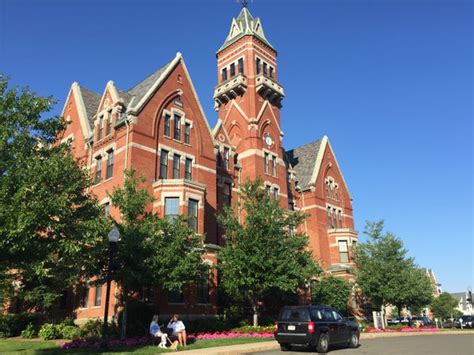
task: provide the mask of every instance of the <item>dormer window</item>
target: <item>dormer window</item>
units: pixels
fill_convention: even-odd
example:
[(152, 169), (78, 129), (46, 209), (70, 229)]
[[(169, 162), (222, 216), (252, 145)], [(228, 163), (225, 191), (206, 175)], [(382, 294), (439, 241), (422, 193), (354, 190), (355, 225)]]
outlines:
[(165, 136), (170, 137), (170, 119), (171, 119), (170, 115), (166, 114), (164, 118), (164, 134)]
[(179, 141), (181, 138), (181, 117), (177, 115), (175, 115), (174, 118), (174, 133), (173, 137), (174, 139)]
[(98, 127), (97, 140), (99, 140), (102, 138), (103, 130), (103, 126), (102, 128), (103, 122), (103, 116), (102, 116), (99, 118)]
[(106, 132), (105, 134), (106, 136), (110, 134), (111, 133), (112, 119), (112, 113), (111, 109), (108, 113), (107, 118), (105, 123), (106, 125)]

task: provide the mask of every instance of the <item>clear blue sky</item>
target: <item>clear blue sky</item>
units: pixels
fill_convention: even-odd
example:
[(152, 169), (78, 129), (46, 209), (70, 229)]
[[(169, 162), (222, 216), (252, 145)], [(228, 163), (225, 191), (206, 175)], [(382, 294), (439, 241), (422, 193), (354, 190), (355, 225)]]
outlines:
[[(401, 238), (420, 266), (432, 268), (446, 291), (461, 291), (473, 285), (473, 57), (473, 9), (471, 0), (299, 0), (285, 1), (255, 0), (249, 7), (253, 15), (261, 17), (266, 36), (279, 52), (279, 78), (286, 92), (282, 114), (285, 146), (289, 149), (325, 135), (329, 136), (352, 194), (357, 228), (362, 233), (366, 220), (385, 219), (387, 228)], [(215, 53), (226, 37), (232, 17), (238, 14), (241, 7), (232, 0), (166, 1), (0, 0), (0, 71), (10, 76), (14, 84), (27, 85), (42, 95), (52, 95), (61, 101), (54, 112), (59, 113), (73, 80), (101, 94), (108, 80), (113, 80), (119, 88), (127, 89), (171, 59), (177, 51), (182, 52), (211, 125), (216, 121), (212, 98), (216, 77)]]

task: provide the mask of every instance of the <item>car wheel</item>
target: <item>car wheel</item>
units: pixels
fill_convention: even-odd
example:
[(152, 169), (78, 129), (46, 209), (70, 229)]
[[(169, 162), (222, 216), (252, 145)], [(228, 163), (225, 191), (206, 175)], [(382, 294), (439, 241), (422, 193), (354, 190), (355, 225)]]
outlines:
[(318, 353), (327, 353), (329, 348), (329, 336), (326, 334), (322, 333), (319, 338), (318, 343), (316, 349)]
[(290, 345), (286, 344), (280, 344), (280, 347), (281, 351), (290, 351), (291, 349)]
[(352, 332), (349, 339), (348, 343), (350, 348), (357, 348), (359, 345), (359, 337), (356, 332)]

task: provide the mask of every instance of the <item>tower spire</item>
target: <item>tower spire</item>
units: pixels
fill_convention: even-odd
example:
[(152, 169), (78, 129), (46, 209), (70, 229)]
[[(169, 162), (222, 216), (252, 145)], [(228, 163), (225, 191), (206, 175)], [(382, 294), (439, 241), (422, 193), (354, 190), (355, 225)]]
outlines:
[(249, 3), (249, 0), (237, 0), (238, 3), (242, 3), (241, 4), (243, 8), (247, 8)]

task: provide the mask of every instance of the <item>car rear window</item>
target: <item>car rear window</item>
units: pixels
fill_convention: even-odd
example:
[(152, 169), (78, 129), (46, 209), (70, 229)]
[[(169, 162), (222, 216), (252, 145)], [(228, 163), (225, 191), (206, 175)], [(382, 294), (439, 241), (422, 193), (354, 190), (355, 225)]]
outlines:
[(282, 321), (309, 321), (310, 319), (308, 309), (304, 308), (300, 308), (298, 309), (286, 309), (282, 310), (280, 317), (281, 322)]

